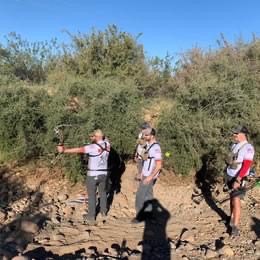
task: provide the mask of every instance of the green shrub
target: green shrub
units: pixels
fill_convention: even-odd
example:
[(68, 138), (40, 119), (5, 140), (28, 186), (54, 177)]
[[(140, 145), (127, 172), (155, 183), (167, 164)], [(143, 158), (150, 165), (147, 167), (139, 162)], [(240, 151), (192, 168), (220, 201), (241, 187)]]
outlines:
[[(187, 174), (192, 170), (199, 170), (201, 166), (203, 156), (208, 155), (214, 162), (214, 173), (218, 174), (222, 172), (224, 166), (223, 159), (228, 147), (231, 137), (230, 129), (234, 126), (238, 124), (246, 125), (251, 131), (252, 141), (259, 151), (259, 145), (260, 133), (259, 129), (260, 115), (260, 106), (258, 100), (260, 96), (259, 79), (259, 74), (260, 62), (257, 55), (250, 52), (250, 56), (255, 58), (253, 61), (248, 59), (248, 52), (246, 47), (238, 49), (229, 46), (209, 55), (204, 55), (196, 50), (188, 54), (182, 65), (177, 72), (176, 79), (179, 84), (178, 91), (175, 98), (176, 106), (172, 109), (162, 111), (158, 126), (163, 149), (172, 152), (173, 158), (166, 158), (166, 165), (173, 168), (177, 172), (183, 174)], [(252, 49), (256, 52), (256, 47)]]
[(46, 131), (45, 124), (44, 106), (46, 103), (47, 94), (43, 91), (39, 91), (35, 93), (24, 87), (16, 87), (11, 86), (6, 88), (2, 87), (0, 89), (0, 105), (2, 109), (0, 116), (0, 148), (3, 157), (11, 159), (19, 159), (21, 160), (35, 158), (41, 155), (43, 151), (40, 142)]

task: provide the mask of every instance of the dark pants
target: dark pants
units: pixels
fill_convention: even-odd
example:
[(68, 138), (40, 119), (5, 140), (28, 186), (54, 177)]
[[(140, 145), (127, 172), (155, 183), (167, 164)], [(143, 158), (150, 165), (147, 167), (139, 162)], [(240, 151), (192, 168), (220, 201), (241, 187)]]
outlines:
[(105, 175), (101, 175), (97, 176), (87, 176), (86, 187), (87, 185), (88, 201), (88, 219), (93, 220), (95, 219), (96, 215), (96, 190), (98, 187), (98, 191), (100, 199), (100, 212), (105, 214), (107, 211), (107, 197), (106, 184), (107, 176)]
[(144, 205), (145, 201), (152, 200), (153, 198), (153, 187), (155, 183), (154, 179), (153, 181), (152, 181), (148, 184), (143, 184), (143, 180), (142, 180), (139, 185), (139, 187), (136, 194), (135, 206), (136, 208), (136, 216), (140, 212)]

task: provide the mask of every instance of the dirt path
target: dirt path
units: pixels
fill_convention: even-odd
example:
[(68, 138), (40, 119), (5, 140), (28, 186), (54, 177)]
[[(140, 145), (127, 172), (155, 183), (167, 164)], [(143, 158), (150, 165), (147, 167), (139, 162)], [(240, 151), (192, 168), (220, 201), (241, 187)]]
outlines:
[[(241, 236), (234, 240), (229, 237), (226, 225), (219, 220), (228, 214), (228, 202), (218, 207), (211, 203), (204, 200), (198, 205), (190, 199), (193, 192), (193, 185), (191, 179), (183, 181), (179, 178), (172, 177), (167, 173), (161, 177), (154, 187), (154, 196), (156, 200), (152, 203), (153, 213), (153, 219), (148, 213), (141, 224), (131, 224), (131, 219), (135, 216), (134, 203), (137, 184), (134, 180), (135, 165), (128, 165), (122, 177), (121, 193), (115, 194), (107, 219), (103, 220), (98, 215), (96, 225), (90, 226), (83, 222), (82, 216), (85, 212), (86, 206), (82, 203), (69, 203), (73, 198), (77, 198), (84, 193), (84, 187), (80, 185), (72, 186), (64, 180), (56, 178), (46, 181), (38, 168), (29, 178), (27, 173), (27, 182), (23, 184), (24, 194), (12, 194), (20, 197), (14, 201), (9, 198), (9, 211), (2, 210), (2, 214), (6, 214), (1, 223), (0, 236), (0, 253), (12, 256), (12, 252), (21, 253), (31, 259), (166, 259), (260, 259), (260, 246), (259, 238), (260, 228), (259, 189), (255, 189), (247, 194), (242, 206), (243, 208), (241, 230)], [(2, 170), (2, 180), (14, 186), (12, 178), (16, 180), (15, 185), (20, 186), (18, 179), (25, 173), (16, 169), (11, 175)], [(37, 193), (42, 195), (37, 202)], [(27, 220), (27, 228), (22, 228)], [(33, 223), (38, 223), (34, 227)]]

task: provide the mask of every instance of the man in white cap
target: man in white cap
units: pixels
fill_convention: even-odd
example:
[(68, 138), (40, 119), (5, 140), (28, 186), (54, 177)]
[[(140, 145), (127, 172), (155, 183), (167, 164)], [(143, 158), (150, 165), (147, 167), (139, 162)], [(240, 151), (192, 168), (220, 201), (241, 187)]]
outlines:
[(228, 186), (231, 191), (230, 196), (230, 208), (231, 214), (230, 218), (231, 236), (239, 236), (239, 226), (241, 211), (241, 203), (240, 199), (245, 196), (245, 191), (242, 187), (243, 179), (249, 174), (250, 170), (253, 160), (255, 151), (253, 145), (248, 142), (247, 137), (248, 133), (248, 129), (244, 126), (238, 126), (234, 128), (233, 127), (232, 131), (234, 143), (231, 147), (231, 158), (229, 162), (227, 162), (228, 165), (226, 169), (226, 182)]
[(136, 206), (136, 216), (131, 222), (134, 224), (139, 223), (138, 214), (142, 209), (146, 201), (153, 199), (153, 187), (155, 182), (158, 177), (162, 167), (162, 154), (160, 146), (156, 141), (155, 137), (156, 133), (155, 129), (151, 128), (146, 128), (148, 129), (143, 130), (143, 136), (147, 144), (145, 152), (143, 156), (143, 165), (140, 178), (140, 183), (136, 195), (135, 208)]
[(57, 148), (60, 153), (77, 154), (87, 154), (89, 159), (88, 158), (87, 181), (88, 205), (88, 214), (83, 216), (88, 223), (92, 225), (95, 221), (96, 213), (96, 191), (97, 187), (100, 198), (100, 210), (102, 217), (105, 217), (107, 212), (107, 196), (106, 185), (108, 170), (108, 157), (110, 149), (110, 145), (104, 138), (103, 132), (99, 129), (94, 131), (92, 139), (93, 143), (81, 147), (71, 148), (66, 148), (63, 146), (58, 146)]

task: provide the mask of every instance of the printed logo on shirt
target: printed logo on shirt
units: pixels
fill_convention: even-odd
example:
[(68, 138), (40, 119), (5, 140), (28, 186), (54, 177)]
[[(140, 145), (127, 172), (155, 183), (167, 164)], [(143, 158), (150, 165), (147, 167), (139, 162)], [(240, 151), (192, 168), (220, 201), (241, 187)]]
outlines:
[(252, 148), (251, 147), (247, 149), (247, 153), (253, 153), (254, 152)]

